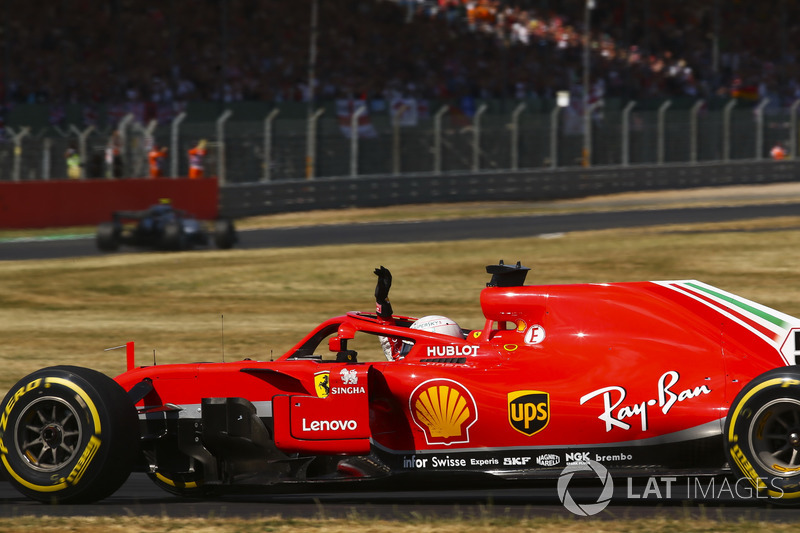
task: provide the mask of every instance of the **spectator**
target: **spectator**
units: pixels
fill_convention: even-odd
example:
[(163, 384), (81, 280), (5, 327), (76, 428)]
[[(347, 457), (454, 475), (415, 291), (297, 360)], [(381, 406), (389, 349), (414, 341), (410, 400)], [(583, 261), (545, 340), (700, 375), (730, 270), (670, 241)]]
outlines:
[(70, 146), (65, 152), (65, 156), (67, 167), (67, 175), (69, 179), (81, 179), (81, 160), (80, 155), (74, 146)]
[(204, 160), (207, 153), (207, 142), (205, 139), (201, 139), (196, 146), (188, 151), (189, 163), (189, 179), (196, 179), (204, 177)]
[[(1, 68), (0, 85), (7, 103), (46, 102), (57, 112), (67, 103), (93, 105), (157, 103), (161, 108), (196, 100), (234, 101), (239, 100), (298, 101), (307, 97), (308, 14), (281, 0), (227, 0), (225, 48), (219, 45), (220, 3), (194, 0), (179, 3), (88, 0), (38, 3), (10, 0), (4, 25), (7, 56), (16, 60)], [(580, 75), (585, 1), (549, 0), (547, 12), (527, 6), (541, 3), (492, 0), (387, 1), (371, 0), (338, 0), (320, 3), (320, 26), (314, 98), (331, 100), (353, 94), (377, 94), (414, 84), (414, 98), (494, 98), (518, 93), (547, 99)], [(732, 94), (734, 80), (774, 95), (785, 106), (798, 98), (799, 70), (794, 60), (800, 53), (800, 2), (735, 2), (697, 1), (649, 0), (646, 7), (630, 2), (598, 2), (592, 14), (592, 76), (609, 87), (607, 96), (632, 99), (685, 96), (697, 98)], [(717, 27), (720, 53), (715, 57), (712, 38)]]
[(154, 143), (148, 153), (149, 171), (151, 179), (161, 177), (164, 175), (163, 170), (163, 165), (168, 151), (168, 147), (160, 147), (155, 144)]

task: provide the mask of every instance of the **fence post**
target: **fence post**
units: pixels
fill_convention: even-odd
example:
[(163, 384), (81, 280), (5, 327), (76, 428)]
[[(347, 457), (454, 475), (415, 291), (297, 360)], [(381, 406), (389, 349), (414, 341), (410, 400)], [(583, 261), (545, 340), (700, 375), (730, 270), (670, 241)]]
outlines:
[(793, 159), (797, 157), (798, 139), (798, 133), (797, 128), (798, 126), (797, 111), (800, 106), (800, 99), (798, 99), (790, 106), (790, 143), (789, 156)]
[(441, 173), (442, 161), (442, 116), (449, 110), (449, 106), (445, 105), (434, 114), (434, 173), (439, 174)]
[(584, 137), (583, 160), (583, 166), (587, 168), (592, 167), (592, 162), (594, 153), (593, 146), (593, 129), (592, 116), (597, 107), (603, 104), (603, 100), (598, 100), (588, 106), (588, 108), (585, 113), (584, 122)]
[(555, 169), (558, 165), (558, 123), (561, 106), (557, 106), (550, 112), (550, 148), (551, 168)]
[(186, 112), (182, 112), (173, 119), (171, 124), (170, 157), (170, 176), (177, 179), (179, 171), (179, 128), (181, 123), (186, 117)]
[(358, 175), (358, 159), (359, 137), (359, 132), (358, 125), (359, 119), (366, 111), (366, 105), (362, 102), (361, 106), (354, 110), (351, 116), (350, 131), (350, 141), (351, 145), (350, 156), (350, 174), (353, 178)]
[(93, 131), (95, 127), (91, 125), (82, 132), (74, 125), (70, 125), (70, 130), (75, 133), (78, 139), (78, 150), (81, 162), (80, 171), (80, 179), (86, 179), (86, 169), (87, 157), (86, 142), (89, 134)]
[(699, 99), (692, 107), (690, 111), (690, 161), (692, 164), (696, 164), (698, 160), (699, 129), (698, 124), (699, 111), (705, 103), (705, 99)]
[(14, 147), (14, 153), (12, 173), (12, 177), (13, 181), (20, 181), (22, 150), (22, 139), (30, 133), (30, 128), (26, 126), (21, 128), (20, 132), (16, 134), (10, 126), (5, 129), (11, 134)]
[(139, 123), (135, 123), (133, 127), (140, 131), (142, 142), (137, 151), (132, 151), (131, 175), (137, 177), (142, 177), (147, 173), (144, 169), (148, 168), (148, 152), (153, 146), (153, 132), (157, 126), (158, 121), (152, 118), (146, 127)]
[(52, 139), (46, 136), (43, 140), (42, 153), (42, 180), (49, 181), (50, 177), (51, 157)]
[(511, 130), (510, 165), (512, 170), (518, 170), (519, 166), (519, 117), (526, 107), (526, 103), (520, 103), (513, 111), (511, 117), (511, 122), (509, 126)]
[(733, 107), (736, 105), (736, 100), (732, 99), (724, 106), (723, 115), (723, 161), (727, 163), (730, 159), (731, 127), (731, 115)]
[(226, 183), (225, 141), (225, 131), (224, 127), (225, 123), (233, 113), (230, 109), (226, 109), (219, 117), (216, 122), (217, 148), (217, 175), (220, 186)]
[(665, 117), (667, 109), (671, 106), (672, 102), (670, 99), (661, 104), (658, 110), (658, 134), (657, 157), (657, 164), (661, 165), (664, 164), (665, 156)]
[(764, 137), (763, 121), (764, 108), (770, 102), (769, 98), (764, 98), (758, 105), (755, 110), (756, 134), (756, 142), (755, 151), (756, 149), (755, 159), (759, 160), (763, 159), (763, 155), (764, 149), (763, 145)]
[(267, 182), (271, 180), (272, 152), (272, 124), (275, 118), (281, 111), (277, 108), (273, 108), (264, 121), (264, 142), (263, 151), (264, 155), (263, 162), (263, 170), (262, 181)]
[[(122, 165), (122, 177), (129, 177), (131, 173), (131, 169), (129, 157), (128, 137), (128, 133), (127, 131), (128, 127), (135, 117), (132, 113), (128, 113), (119, 121), (118, 129), (120, 137)], [(113, 171), (110, 176), (113, 177)]]
[(622, 146), (621, 163), (622, 166), (628, 166), (630, 161), (630, 115), (637, 102), (635, 101), (629, 101), (623, 110), (622, 115), (622, 131), (621, 133), (622, 137), (621, 142)]
[(478, 171), (480, 168), (480, 123), (482, 115), (484, 114), (487, 108), (487, 104), (481, 104), (474, 114), (473, 121), (473, 152), (472, 171)]
[(401, 166), (400, 161), (401, 157), (400, 150), (401, 152), (400, 125), (400, 118), (402, 115), (408, 108), (407, 104), (402, 104), (396, 109), (392, 115), (393, 141), (393, 152), (392, 171), (394, 175), (400, 174)]
[(318, 110), (308, 117), (307, 129), (306, 164), (306, 179), (313, 179), (315, 175), (316, 135), (317, 137), (317, 120), (324, 112), (324, 108), (316, 109)]

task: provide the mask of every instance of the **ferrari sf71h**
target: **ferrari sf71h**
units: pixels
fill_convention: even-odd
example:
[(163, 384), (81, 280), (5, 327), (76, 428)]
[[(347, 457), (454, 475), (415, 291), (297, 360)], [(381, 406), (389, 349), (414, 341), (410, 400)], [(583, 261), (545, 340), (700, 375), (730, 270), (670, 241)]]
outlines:
[[(800, 320), (697, 280), (559, 285), (523, 285), (527, 267), (501, 264), (486, 267), (492, 278), (479, 297), (485, 323), (480, 329), (460, 330), (444, 317), (413, 318), (393, 314), (387, 297), (392, 275), (378, 268), (377, 312), (351, 312), (326, 320), (275, 361), (244, 360), (233, 362), (137, 366), (130, 351), (127, 371), (113, 379), (90, 369), (67, 366), (47, 367), (21, 379), (7, 394), (0, 410), (0, 458), (12, 484), (28, 497), (44, 502), (90, 502), (113, 494), (133, 470), (145, 472), (158, 486), (174, 494), (197, 497), (234, 491), (298, 490), (313, 484), (350, 484), (385, 480), (453, 479), (460, 476), (523, 482), (556, 479), (565, 467), (589, 461), (601, 463), (612, 476), (702, 475), (744, 478), (761, 497), (792, 502), (800, 496), (800, 372), (795, 365), (800, 343)], [(359, 362), (359, 352), (385, 350), (386, 361)]]

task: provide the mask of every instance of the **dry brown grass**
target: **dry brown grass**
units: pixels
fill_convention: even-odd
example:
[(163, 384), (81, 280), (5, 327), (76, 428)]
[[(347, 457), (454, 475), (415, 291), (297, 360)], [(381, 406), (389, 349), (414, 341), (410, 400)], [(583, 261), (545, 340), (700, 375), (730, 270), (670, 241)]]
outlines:
[[(49, 261), (0, 262), (0, 393), (29, 371), (51, 364), (75, 364), (96, 368), (113, 376), (124, 370), (124, 353), (102, 351), (135, 340), (139, 361), (149, 362), (155, 349), (159, 363), (221, 359), (220, 315), (224, 315), (226, 358), (265, 358), (282, 353), (319, 321), (351, 309), (372, 309), (375, 265), (387, 265), (395, 276), (392, 299), (396, 312), (419, 316), (433, 312), (449, 315), (468, 328), (482, 326), (478, 295), (488, 278), (483, 268), (501, 258), (533, 267), (527, 283), (558, 283), (697, 278), (791, 314), (800, 315), (800, 270), (800, 217), (709, 225), (586, 232), (558, 236), (438, 243), (336, 246), (307, 248), (136, 254)], [(354, 517), (348, 520), (267, 518), (251, 520), (209, 518), (179, 519), (137, 517), (18, 517), (0, 520), (0, 532), (190, 531), (197, 533), (277, 531), (282, 532), (438, 532), (595, 531), (750, 531), (756, 529), (787, 531), (797, 525), (737, 521), (658, 518), (628, 521), (571, 520), (560, 518), (381, 521)]]
[(356, 515), (349, 519), (286, 519), (278, 516), (247, 520), (242, 519), (204, 518), (175, 519), (154, 517), (17, 517), (13, 519), (0, 519), (0, 530), (6, 533), (59, 533), (63, 532), (106, 533), (133, 531), (211, 533), (259, 533), (263, 532), (286, 533), (479, 533), (516, 533), (520, 531), (533, 531), (545, 533), (601, 533), (643, 531), (651, 533), (710, 533), (714, 532), (745, 533), (766, 529), (776, 533), (796, 531), (797, 524), (787, 523), (761, 522), (754, 520), (740, 520), (732, 521), (701, 519), (677, 519), (664, 517), (623, 521), (613, 520), (554, 518), (530, 518), (484, 517), (456, 520), (410, 518), (403, 521), (375, 520), (360, 518)]
[(700, 226), (574, 233), (560, 236), (435, 243), (334, 246), (309, 248), (125, 254), (64, 260), (0, 262), (0, 362), (5, 370), (0, 377), (0, 390), (5, 390), (29, 371), (52, 364), (74, 364), (96, 368), (113, 376), (124, 370), (124, 351), (106, 352), (102, 349), (135, 341), (138, 361), (151, 362), (155, 350), (158, 363), (220, 360), (222, 356), (222, 315), (224, 319), (224, 347), (227, 360), (245, 357), (265, 359), (282, 354), (318, 322), (349, 310), (373, 308), (374, 266), (387, 265), (395, 276), (392, 298), (396, 312), (417, 316), (433, 313), (449, 315), (467, 328), (482, 327), (478, 293), (488, 279), (483, 267), (503, 258), (533, 267), (527, 283), (558, 283), (697, 278), (792, 314), (800, 314), (798, 258), (800, 251), (800, 219), (774, 219)]

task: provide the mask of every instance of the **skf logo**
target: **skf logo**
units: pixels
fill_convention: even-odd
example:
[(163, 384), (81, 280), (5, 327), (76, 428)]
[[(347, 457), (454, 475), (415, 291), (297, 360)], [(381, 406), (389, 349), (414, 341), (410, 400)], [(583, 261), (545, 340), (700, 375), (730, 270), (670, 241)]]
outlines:
[(543, 430), (548, 425), (550, 412), (549, 403), (549, 393), (538, 391), (515, 391), (508, 394), (508, 412), (510, 425), (516, 430), (528, 436), (531, 436)]
[(409, 400), (409, 407), (412, 418), (419, 428), (423, 430), (428, 444), (442, 444), (446, 445), (469, 442), (469, 428), (477, 421), (478, 415), (475, 401), (470, 392), (460, 383), (446, 379), (433, 379), (422, 383), (413, 392)]
[(314, 381), (315, 389), (316, 393), (319, 398), (327, 398), (330, 392), (330, 380), (329, 371), (323, 371), (314, 374)]
[(532, 457), (505, 457), (503, 460), (503, 466), (523, 466), (527, 465), (531, 458)]

